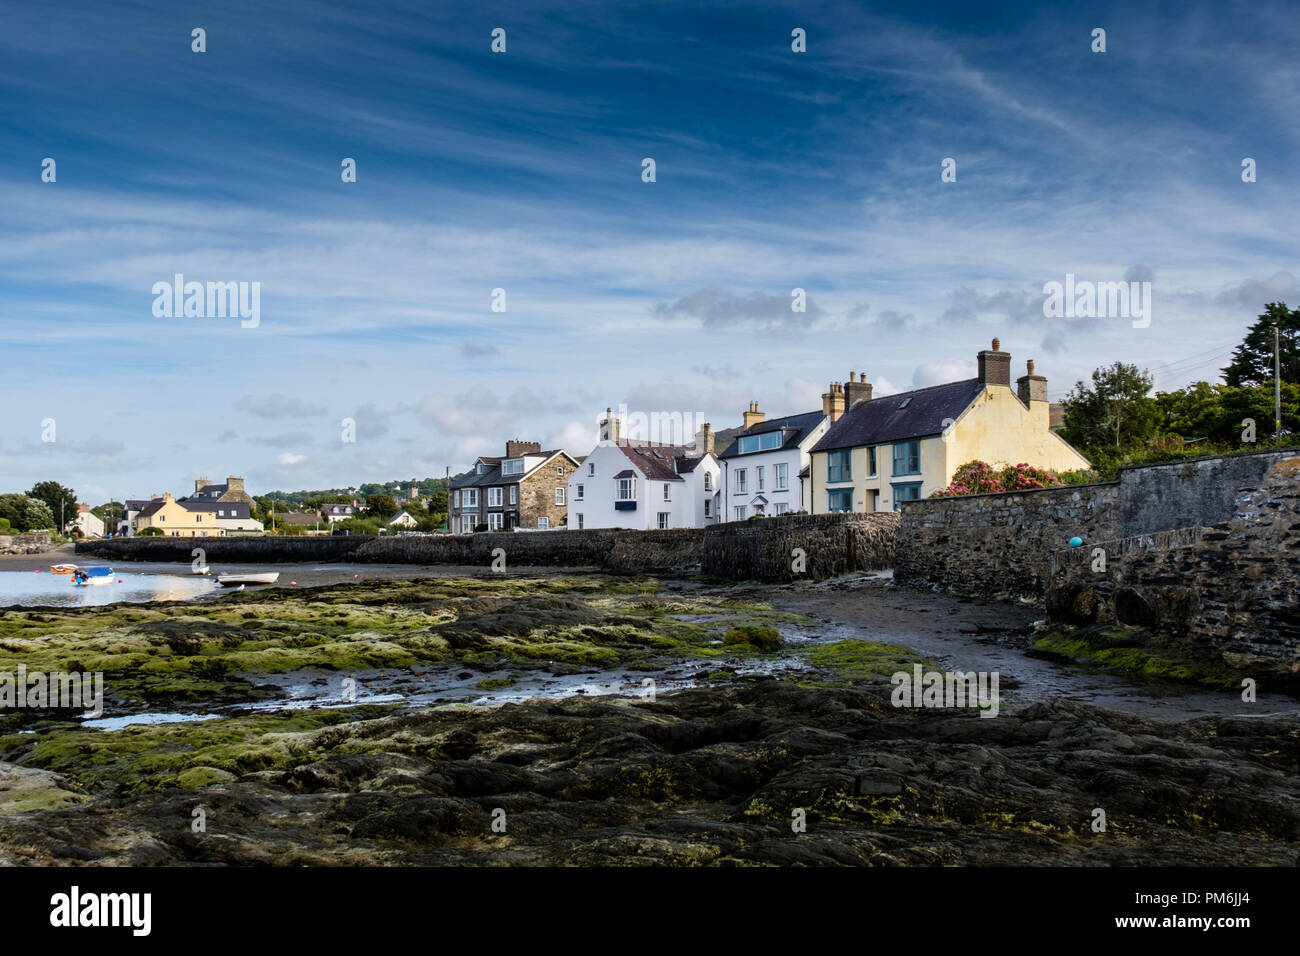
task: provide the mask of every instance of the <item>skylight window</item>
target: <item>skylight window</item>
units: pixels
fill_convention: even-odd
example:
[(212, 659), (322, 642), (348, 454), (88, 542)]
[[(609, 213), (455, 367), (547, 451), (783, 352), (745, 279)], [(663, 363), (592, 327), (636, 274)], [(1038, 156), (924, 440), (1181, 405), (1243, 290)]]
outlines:
[(907, 397), (900, 403), (898, 407), (900, 410), (905, 408), (908, 406), (912, 399), (911, 397)]

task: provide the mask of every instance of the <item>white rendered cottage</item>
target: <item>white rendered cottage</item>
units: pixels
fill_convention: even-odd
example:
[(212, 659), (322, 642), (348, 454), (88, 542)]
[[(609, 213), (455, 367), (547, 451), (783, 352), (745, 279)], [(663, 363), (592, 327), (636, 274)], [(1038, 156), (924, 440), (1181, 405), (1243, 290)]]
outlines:
[(707, 423), (697, 435), (695, 447), (621, 439), (619, 421), (609, 409), (600, 425), (600, 441), (568, 480), (569, 529), (602, 528), (621, 528), (641, 530), (702, 527), (718, 520), (720, 464), (713, 450), (713, 433)]
[(830, 424), (830, 417), (822, 410), (768, 420), (755, 403), (751, 403), (743, 418), (744, 426), (735, 440), (719, 457), (722, 466), (723, 492), (723, 521), (745, 520), (755, 515), (774, 516), (809, 509), (802, 495), (803, 484), (799, 476), (810, 461), (809, 451), (825, 433)]

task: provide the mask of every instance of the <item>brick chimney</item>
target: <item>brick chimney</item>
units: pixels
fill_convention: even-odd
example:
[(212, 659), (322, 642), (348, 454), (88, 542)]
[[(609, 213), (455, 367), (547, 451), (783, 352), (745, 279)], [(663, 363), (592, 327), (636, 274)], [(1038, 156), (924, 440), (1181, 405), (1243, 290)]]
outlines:
[(526, 442), (515, 440), (508, 440), (506, 444), (506, 458), (517, 458), (527, 454), (536, 454), (540, 453), (541, 449), (540, 443), (534, 442)]
[(620, 420), (613, 416), (612, 409), (607, 407), (605, 416), (599, 424), (599, 441), (612, 441), (616, 443), (620, 441), (621, 431)]
[(743, 428), (747, 429), (754, 425), (763, 422), (767, 416), (758, 409), (758, 402), (750, 402), (748, 409), (743, 416)]
[(979, 380), (986, 386), (1000, 385), (1010, 387), (1010, 354), (1000, 351), (1000, 341), (995, 337), (992, 341), (992, 349), (980, 351), (977, 356)]
[(1034, 360), (1028, 360), (1026, 364), (1027, 374), (1017, 379), (1017, 392), (1020, 399), (1030, 411), (1035, 426), (1045, 431), (1050, 428), (1051, 411), (1048, 397), (1046, 377), (1035, 374)]
[(209, 478), (205, 477), (196, 478), (194, 491), (197, 492), (207, 485), (211, 483)]
[(836, 422), (843, 414), (845, 410), (845, 398), (842, 385), (835, 383), (831, 383), (828, 392), (823, 394), (823, 414), (829, 417), (831, 423)]
[(236, 476), (228, 476), (227, 481), (227, 489), (226, 496), (237, 495), (246, 496), (244, 485), (244, 478)]
[(851, 408), (863, 401), (870, 401), (872, 397), (873, 386), (865, 380), (865, 372), (857, 373), (851, 372), (849, 381), (845, 386), (845, 398), (846, 408)]
[(704, 455), (709, 454), (713, 454), (715, 450), (715, 436), (711, 428), (711, 423), (704, 423), (697, 432), (695, 438), (694, 451), (698, 454)]

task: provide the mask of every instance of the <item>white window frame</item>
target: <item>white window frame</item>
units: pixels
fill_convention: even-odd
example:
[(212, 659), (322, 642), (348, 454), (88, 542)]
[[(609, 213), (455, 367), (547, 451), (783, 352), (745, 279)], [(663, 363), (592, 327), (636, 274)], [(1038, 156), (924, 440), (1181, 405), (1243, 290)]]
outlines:
[(584, 525), (584, 515), (581, 513), (577, 513), (576, 518), (577, 523), (576, 526), (579, 530), (583, 529)]
[(778, 463), (774, 465), (774, 490), (788, 490), (788, 464), (784, 463)]
[(588, 462), (588, 476), (595, 476), (595, 467), (594, 462)]
[(712, 501), (709, 499), (704, 499), (704, 518), (711, 518), (711, 507)]
[(509, 504), (513, 506), (518, 504), (518, 485), (509, 485)]
[(491, 487), (487, 489), (487, 507), (502, 507), (504, 499), (504, 489), (497, 487)]
[(670, 512), (659, 512), (657, 515), (657, 529), (669, 529)]
[(566, 490), (564, 486), (555, 487), (555, 504), (558, 506), (562, 506), (566, 504), (565, 500)]
[(746, 507), (742, 505), (734, 506), (733, 513), (735, 517), (734, 520), (741, 521), (746, 519)]
[(584, 500), (584, 494), (585, 488), (584, 484), (578, 483), (575, 488), (575, 500), (578, 501)]
[(705, 472), (704, 477), (704, 490), (707, 492), (712, 491), (712, 474), (708, 472)]
[(665, 481), (663, 484), (663, 501), (671, 501), (671, 495), (670, 491), (671, 487), (671, 483)]
[(759, 464), (756, 468), (756, 492), (762, 492), (765, 490), (765, 466)]
[(549, 529), (549, 517), (544, 515), (537, 518), (537, 528), (540, 529), (545, 530)]
[(478, 489), (465, 489), (464, 494), (464, 507), (477, 509), (479, 500)]
[[(635, 477), (617, 479), (616, 496), (616, 501), (632, 501), (636, 500), (636, 481)], [(625, 482), (627, 486), (627, 493), (624, 495), (624, 486)]]
[(498, 512), (494, 512), (487, 515), (488, 531), (498, 531), (502, 530), (504, 517), (502, 513)]
[(736, 470), (736, 494), (743, 494), (747, 493), (747, 488), (748, 484), (747, 477), (747, 469), (741, 469)]

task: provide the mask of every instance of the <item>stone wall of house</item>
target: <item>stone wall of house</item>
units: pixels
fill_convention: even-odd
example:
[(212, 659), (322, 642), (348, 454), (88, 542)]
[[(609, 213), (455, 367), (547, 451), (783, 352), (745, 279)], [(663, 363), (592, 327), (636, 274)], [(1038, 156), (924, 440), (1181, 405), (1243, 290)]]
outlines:
[[(568, 511), (567, 496), (567, 483), (574, 467), (563, 457), (544, 465), (520, 484), (520, 501), (519, 506), (520, 526), (524, 528), (537, 529), (539, 516), (548, 517), (550, 528), (564, 527)], [(564, 504), (555, 504), (555, 488), (566, 489), (566, 499)], [(563, 468), (563, 475), (556, 475), (556, 468)]]
[(0, 554), (31, 554), (42, 553), (51, 549), (51, 531), (43, 530), (0, 536)]
[(904, 584), (937, 586), (961, 596), (995, 600), (1023, 600), (1041, 604), (1051, 569), (1051, 554), (1067, 547), (1074, 536), (1087, 540), (1118, 537), (1119, 482), (1113, 482), (1016, 492), (927, 499), (902, 505), (894, 579)]
[(710, 526), (704, 536), (701, 568), (704, 574), (724, 579), (780, 582), (831, 577), (856, 570), (885, 569), (893, 565), (900, 517), (894, 511), (865, 514), (792, 515)]
[[(1120, 623), (1151, 628), (1163, 635), (1218, 652), (1227, 663), (1243, 667), (1255, 667), (1293, 677), (1300, 674), (1300, 456), (1271, 456), (1253, 484), (1236, 490), (1229, 519), (1207, 525), (1091, 542), (1087, 547), (1055, 554), (1046, 597), (1049, 621), (1069, 624)], [(1228, 471), (1234, 484), (1259, 471)]]

